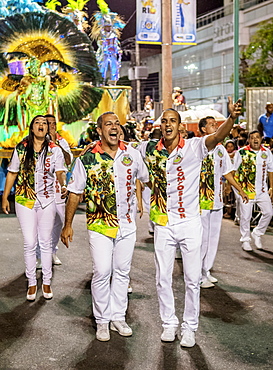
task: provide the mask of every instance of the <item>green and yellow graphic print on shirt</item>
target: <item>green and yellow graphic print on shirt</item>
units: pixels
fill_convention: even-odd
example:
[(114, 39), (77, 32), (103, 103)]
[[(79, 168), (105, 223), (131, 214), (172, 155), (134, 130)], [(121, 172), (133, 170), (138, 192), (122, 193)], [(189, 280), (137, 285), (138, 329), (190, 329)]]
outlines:
[(87, 152), (84, 156), (80, 158), (86, 170), (87, 176), (85, 194), (87, 209), (86, 207), (87, 223), (87, 228), (110, 237), (115, 238), (119, 227), (117, 215), (114, 179), (113, 159), (106, 153), (98, 153)]
[(212, 210), (214, 205), (214, 190), (215, 186), (214, 181), (214, 163), (213, 154), (209, 154), (202, 162), (201, 170), (200, 175), (200, 208), (203, 209), (208, 210)]
[(150, 175), (150, 180), (152, 183), (151, 197), (150, 204), (150, 219), (156, 223), (160, 225), (166, 225), (168, 221), (167, 210), (167, 199), (166, 188), (167, 184), (166, 179), (166, 160), (169, 156), (169, 155), (166, 149), (158, 150), (155, 147), (157, 143), (152, 141), (148, 143), (146, 150), (146, 160), (148, 167)]
[(27, 143), (26, 141), (22, 141), (17, 145), (15, 149), (17, 152), (19, 158), (20, 164), (18, 175), (16, 188), (15, 195), (15, 201), (20, 204), (28, 208), (32, 209), (36, 200), (34, 171), (35, 173), (36, 162), (38, 158), (38, 154), (34, 152), (34, 161), (32, 161), (30, 170), (25, 172), (24, 166), (25, 154), (25, 150)]
[(246, 147), (239, 150), (242, 160), (242, 162), (239, 167), (235, 175), (235, 178), (237, 182), (239, 182), (244, 192), (248, 195), (249, 199), (254, 199), (256, 195), (255, 189), (256, 167), (256, 160), (257, 154)]

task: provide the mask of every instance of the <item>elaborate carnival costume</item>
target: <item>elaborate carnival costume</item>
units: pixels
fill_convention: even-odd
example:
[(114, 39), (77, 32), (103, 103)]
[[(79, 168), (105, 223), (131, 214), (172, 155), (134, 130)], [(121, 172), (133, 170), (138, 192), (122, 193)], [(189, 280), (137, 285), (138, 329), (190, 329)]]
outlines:
[(96, 54), (96, 56), (100, 72), (103, 78), (104, 82), (106, 81), (107, 71), (110, 66), (110, 72), (111, 80), (116, 83), (119, 78), (119, 72), (121, 61), (122, 51), (120, 47), (119, 39), (121, 31), (125, 26), (125, 24), (121, 19), (117, 13), (110, 12), (110, 10), (104, 0), (97, 0), (98, 5), (101, 11), (94, 13), (93, 18), (93, 22), (91, 32), (91, 38), (97, 42), (98, 48)]
[[(101, 80), (91, 42), (86, 34), (78, 30), (77, 26), (69, 19), (46, 8), (42, 8), (37, 4), (33, 4), (34, 10), (30, 6), (32, 1), (24, 2), (24, 9), (22, 2), (17, 6), (16, 13), (7, 17), (0, 6), (0, 9), (0, 32), (0, 124), (4, 123), (6, 128), (10, 125), (19, 124), (19, 129), (25, 129), (33, 116), (34, 111), (41, 114), (50, 113), (54, 114), (61, 120), (67, 123), (74, 122), (84, 117), (96, 107), (101, 99), (102, 90), (92, 87)], [(16, 57), (19, 61), (16, 66), (11, 64), (10, 60), (14, 61)], [(29, 71), (23, 74), (25, 61)], [(7, 0), (7, 10), (12, 9)]]

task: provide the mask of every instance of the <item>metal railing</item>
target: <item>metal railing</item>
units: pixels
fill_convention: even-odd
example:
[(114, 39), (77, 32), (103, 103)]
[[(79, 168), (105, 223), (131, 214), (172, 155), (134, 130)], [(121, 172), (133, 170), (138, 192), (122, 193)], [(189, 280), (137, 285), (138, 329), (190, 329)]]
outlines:
[[(197, 18), (197, 28), (199, 28), (209, 24), (215, 21), (216, 20), (228, 15), (233, 14), (233, 3), (231, 3), (224, 7), (222, 7), (208, 13), (202, 15)], [(264, 2), (269, 1), (270, 0), (241, 0), (240, 3), (240, 10), (243, 10)]]

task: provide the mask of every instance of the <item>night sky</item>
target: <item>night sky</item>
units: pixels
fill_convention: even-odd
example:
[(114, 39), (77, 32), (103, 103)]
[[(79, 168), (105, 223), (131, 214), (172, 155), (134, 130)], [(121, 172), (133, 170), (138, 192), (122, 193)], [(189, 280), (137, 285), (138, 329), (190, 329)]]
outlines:
[[(131, 16), (133, 16), (129, 22), (124, 29), (122, 35), (122, 40), (135, 35), (136, 25), (136, 14), (132, 15), (134, 13), (136, 8), (136, 0), (106, 0), (107, 3), (112, 12), (116, 12), (123, 16), (125, 21), (129, 20)], [(223, 6), (223, 0), (197, 0), (197, 14), (200, 15), (205, 13)], [(90, 0), (87, 5), (90, 17), (94, 11), (98, 10), (97, 4), (96, 0)], [(67, 4), (67, 1), (61, 0), (62, 4)]]

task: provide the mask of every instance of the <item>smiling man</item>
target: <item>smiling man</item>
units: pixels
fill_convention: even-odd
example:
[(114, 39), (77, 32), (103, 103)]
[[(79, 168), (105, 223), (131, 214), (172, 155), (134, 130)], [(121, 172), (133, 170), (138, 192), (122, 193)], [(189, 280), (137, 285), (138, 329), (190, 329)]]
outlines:
[(128, 300), (127, 293), (131, 263), (136, 237), (136, 227), (134, 213), (136, 178), (143, 182), (148, 182), (149, 178), (148, 171), (138, 151), (131, 146), (127, 146), (119, 140), (120, 132), (120, 122), (117, 116), (112, 112), (106, 112), (97, 119), (97, 131), (101, 139), (93, 148), (86, 151), (81, 157), (77, 158), (72, 176), (68, 186), (70, 193), (66, 209), (65, 222), (61, 237), (64, 244), (68, 247), (68, 242), (73, 240), (72, 222), (81, 194), (85, 191), (87, 222), (89, 241), (93, 265), (93, 276), (91, 286), (93, 310), (97, 325), (96, 338), (101, 341), (106, 341), (110, 340), (109, 327), (123, 336), (132, 336), (132, 331), (125, 321), (125, 316)]
[[(235, 177), (249, 197), (249, 203), (245, 204), (240, 200), (239, 206), (240, 208), (240, 227), (242, 247), (245, 251), (252, 251), (252, 248), (250, 244), (251, 239), (250, 234), (250, 223), (253, 205), (256, 203), (261, 210), (262, 215), (257, 226), (256, 226), (251, 234), (258, 249), (263, 249), (261, 238), (264, 234), (272, 218), (272, 204), (273, 194), (272, 190), (273, 184), (273, 160), (271, 151), (261, 145), (262, 139), (261, 133), (257, 130), (256, 130), (249, 133), (249, 144), (235, 153), (234, 160), (234, 166), (237, 171)], [(267, 175), (269, 178), (270, 189), (268, 194)]]
[[(246, 203), (248, 198), (239, 185), (233, 178), (233, 167), (229, 156), (224, 146), (219, 143), (208, 155), (202, 162), (200, 180), (200, 203), (201, 219), (203, 228), (201, 253), (202, 257), (202, 277), (201, 288), (211, 288), (219, 281), (209, 273), (212, 268), (217, 252), (220, 236), (223, 213), (223, 189), (222, 178), (225, 177), (234, 188), (234, 191), (242, 197)], [(218, 127), (216, 120), (212, 116), (208, 116), (199, 120), (199, 131), (202, 136), (213, 134), (217, 131)]]
[(150, 218), (155, 224), (155, 248), (156, 282), (159, 301), (160, 313), (163, 324), (163, 332), (161, 336), (161, 341), (173, 342), (178, 331), (179, 321), (175, 313), (175, 305), (172, 287), (172, 274), (177, 245), (181, 249), (184, 270), (185, 292), (185, 307), (181, 329), (182, 339), (180, 344), (184, 347), (191, 347), (195, 345), (195, 332), (198, 326), (201, 271), (201, 248), (202, 228), (199, 210), (199, 179), (202, 160), (217, 144), (227, 136), (240, 112), (241, 105), (239, 101), (233, 105), (229, 98), (229, 106), (230, 116), (214, 134), (199, 138), (195, 137), (189, 140), (183, 139), (179, 133), (181, 122), (180, 114), (172, 109), (168, 109), (163, 112), (161, 119), (161, 128), (163, 137), (158, 143), (150, 141), (146, 146), (139, 147), (148, 165), (152, 184)]

